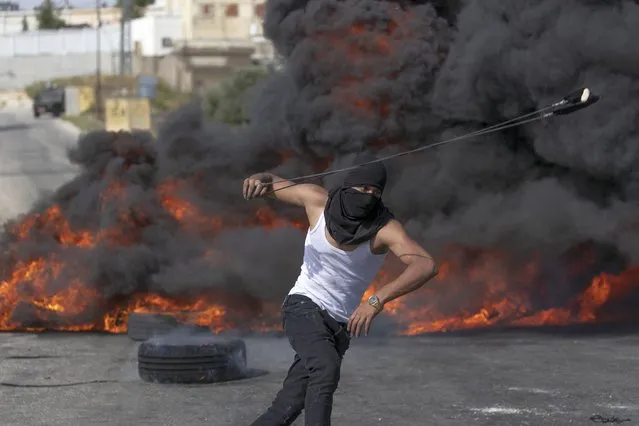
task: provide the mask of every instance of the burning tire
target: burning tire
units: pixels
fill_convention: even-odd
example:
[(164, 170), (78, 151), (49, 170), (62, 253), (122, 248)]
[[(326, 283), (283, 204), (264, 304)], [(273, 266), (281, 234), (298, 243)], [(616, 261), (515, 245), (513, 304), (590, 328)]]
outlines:
[(238, 339), (226, 340), (213, 336), (193, 336), (186, 338), (157, 338), (149, 340), (141, 344), (138, 350), (138, 372), (141, 379), (146, 382), (155, 383), (177, 383), (181, 384), (200, 383), (212, 383), (242, 378), (246, 373), (247, 369), (246, 360), (246, 346), (244, 341)]
[(144, 341), (155, 336), (166, 334), (173, 330), (178, 326), (178, 322), (173, 316), (161, 314), (141, 313), (131, 313), (128, 318), (127, 333), (132, 340), (139, 341)]

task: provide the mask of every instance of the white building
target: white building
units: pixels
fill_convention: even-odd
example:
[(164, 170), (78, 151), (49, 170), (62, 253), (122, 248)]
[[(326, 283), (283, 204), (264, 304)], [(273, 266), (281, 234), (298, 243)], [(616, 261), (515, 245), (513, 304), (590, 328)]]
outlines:
[(150, 6), (146, 9), (145, 16), (181, 16), (182, 3), (185, 2), (178, 0), (156, 0), (155, 3)]
[(167, 55), (173, 51), (175, 44), (184, 38), (181, 18), (177, 16), (148, 15), (131, 22), (131, 37), (133, 45), (132, 49), (137, 55), (147, 57), (155, 57)]
[[(262, 19), (264, 8), (264, 0), (156, 0), (156, 4), (147, 9), (145, 16), (130, 22), (131, 43), (128, 48), (134, 53), (134, 72), (157, 74), (183, 90), (189, 90), (200, 82), (210, 82), (222, 75), (251, 63), (272, 61), (274, 54), (272, 44), (262, 36)], [(66, 29), (22, 32), (22, 18), (18, 21), (20, 29), (9, 34), (0, 32), (0, 86), (13, 88), (23, 86), (37, 80), (95, 73), (99, 38), (100, 61), (103, 74), (118, 73), (120, 45), (120, 15), (105, 15), (113, 21), (104, 23), (98, 34), (98, 28)], [(29, 19), (31, 11), (18, 11)], [(88, 15), (76, 14), (76, 17)], [(172, 55), (176, 51), (181, 54)]]

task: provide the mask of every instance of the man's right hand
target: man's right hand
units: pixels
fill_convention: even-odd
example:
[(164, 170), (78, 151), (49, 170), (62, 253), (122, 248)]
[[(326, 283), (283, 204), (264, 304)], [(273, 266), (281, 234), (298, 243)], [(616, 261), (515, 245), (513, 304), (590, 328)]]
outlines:
[(257, 173), (244, 180), (243, 189), (243, 197), (247, 200), (264, 196), (269, 190), (272, 186), (273, 178), (271, 174), (267, 173)]

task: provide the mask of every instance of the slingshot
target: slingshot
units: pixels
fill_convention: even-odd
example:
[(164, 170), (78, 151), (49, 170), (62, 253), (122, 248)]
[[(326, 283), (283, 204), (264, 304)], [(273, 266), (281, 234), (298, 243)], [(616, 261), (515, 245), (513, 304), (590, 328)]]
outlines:
[(416, 148), (411, 150), (404, 151), (352, 166), (318, 173), (295, 177), (290, 179), (270, 182), (270, 184), (284, 182), (291, 182), (292, 184), (267, 192), (272, 193), (281, 190), (308, 180), (331, 175), (348, 171), (373, 163), (385, 161), (390, 159), (415, 153), (440, 146), (474, 137), (494, 133), (503, 130), (542, 120), (557, 115), (567, 115), (587, 107), (597, 102), (601, 98), (591, 93), (590, 89), (586, 88), (582, 88), (571, 93), (551, 105), (532, 112), (520, 115), (516, 117), (476, 131)]

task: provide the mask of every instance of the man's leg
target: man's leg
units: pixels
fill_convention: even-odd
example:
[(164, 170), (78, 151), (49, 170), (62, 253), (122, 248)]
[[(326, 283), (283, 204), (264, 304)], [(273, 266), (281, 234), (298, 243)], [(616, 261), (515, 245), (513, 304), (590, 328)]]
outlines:
[(301, 360), (297, 354), (296, 354), (293, 362), (283, 383), (283, 387), (278, 393), (270, 408), (256, 420), (250, 426), (290, 426), (297, 418), (303, 410), (308, 380), (308, 373)]
[(308, 373), (308, 383), (304, 405), (306, 426), (330, 426), (334, 393), (338, 387), (342, 358), (348, 347), (349, 339), (344, 328), (307, 298), (297, 297), (290, 302), (285, 308), (286, 318), (285, 323), (286, 331), (292, 346), (301, 360)]
[(349, 345), (349, 339), (344, 328), (325, 313), (308, 298), (294, 295), (288, 298), (283, 306), (284, 326), (285, 332), (296, 355), (282, 388), (269, 409), (252, 424), (252, 426), (288, 426), (295, 421), (303, 409), (306, 409), (305, 420), (306, 426), (330, 426), (333, 396), (338, 384), (342, 358)]

